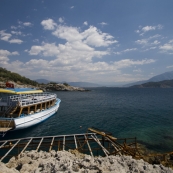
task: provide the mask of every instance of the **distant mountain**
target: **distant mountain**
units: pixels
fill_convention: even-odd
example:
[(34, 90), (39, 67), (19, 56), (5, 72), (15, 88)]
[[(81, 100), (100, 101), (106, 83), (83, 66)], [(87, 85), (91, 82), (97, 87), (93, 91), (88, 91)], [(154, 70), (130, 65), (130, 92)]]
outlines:
[(140, 85), (136, 85), (130, 87), (132, 88), (173, 88), (173, 80), (163, 80), (165, 81), (153, 82), (148, 82)]
[(46, 84), (50, 83), (50, 81), (45, 79), (36, 79), (35, 81), (41, 84), (41, 83)]
[[(67, 83), (72, 86), (77, 87), (100, 87), (102, 86), (94, 83), (84, 82), (68, 82), (62, 81), (64, 82), (56, 82), (59, 83)], [(47, 84), (51, 82), (53, 82), (46, 79), (36, 79), (35, 81), (41, 84), (44, 83), (42, 84)]]
[(144, 81), (140, 81), (127, 84), (123, 85), (123, 87), (130, 87), (135, 85), (139, 85), (147, 82), (149, 80), (142, 80)]
[(157, 82), (167, 80), (172, 80), (173, 78), (173, 71), (169, 71), (171, 72), (166, 72), (162, 74), (158, 75), (155, 76), (147, 80), (135, 82), (124, 85), (124, 87), (130, 87), (131, 86), (143, 84), (149, 82)]
[(76, 87), (101, 87), (101, 85), (93, 83), (83, 82), (68, 82), (69, 85)]
[(173, 78), (173, 71), (169, 71), (171, 72), (166, 72), (162, 74), (155, 76), (149, 79), (148, 81), (156, 82), (166, 80), (172, 80)]
[(58, 83), (60, 82), (57, 82), (44, 79), (36, 79), (35, 81), (41, 84), (44, 83), (42, 84), (47, 84), (51, 82)]

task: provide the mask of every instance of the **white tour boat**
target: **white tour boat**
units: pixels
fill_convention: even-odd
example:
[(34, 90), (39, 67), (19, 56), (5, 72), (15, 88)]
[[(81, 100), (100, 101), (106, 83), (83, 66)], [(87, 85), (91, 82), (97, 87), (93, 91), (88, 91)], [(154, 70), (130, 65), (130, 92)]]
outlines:
[(39, 123), (43, 121), (51, 116), (56, 113), (59, 107), (61, 100), (57, 98), (57, 95), (53, 93), (43, 92), (42, 90), (38, 90), (29, 88), (8, 88), (4, 89), (0, 89), (0, 132), (3, 136), (7, 131), (23, 129), (34, 125)]

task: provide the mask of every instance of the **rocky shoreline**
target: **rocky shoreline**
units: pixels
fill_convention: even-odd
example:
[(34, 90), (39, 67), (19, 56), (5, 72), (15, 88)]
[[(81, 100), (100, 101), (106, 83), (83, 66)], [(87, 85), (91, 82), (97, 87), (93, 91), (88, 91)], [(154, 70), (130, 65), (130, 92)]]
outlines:
[[(90, 90), (78, 87), (74, 87), (67, 84), (66, 83), (62, 84), (55, 84), (57, 83), (51, 84), (52, 83), (48, 84), (40, 84), (36, 86), (28, 85), (26, 84), (16, 83), (12, 81), (8, 81), (13, 84), (14, 84), (15, 88), (33, 88), (40, 89), (44, 91), (78, 91), (83, 92), (88, 91)], [(0, 82), (0, 88), (6, 88), (6, 83), (4, 82)]]
[(27, 151), (18, 156), (18, 158), (12, 157), (8, 163), (4, 163), (0, 162), (0, 168), (1, 166), (0, 172), (17, 173), (28, 173), (26, 172), (34, 173), (38, 173), (42, 172), (47, 173), (53, 173), (60, 172), (71, 173), (75, 172), (84, 173), (110, 173), (108, 172), (117, 173), (126, 173), (130, 172), (143, 173), (173, 173), (173, 170), (160, 164), (161, 165), (152, 165), (142, 160), (136, 160), (129, 156), (116, 156), (100, 157), (102, 156), (96, 157), (92, 157), (89, 155), (81, 154), (75, 150), (67, 151), (57, 151), (52, 150), (51, 152), (47, 152), (43, 151), (37, 152), (34, 150), (30, 151)]
[(90, 91), (83, 88), (75, 87), (74, 87), (67, 84), (43, 84), (45, 85), (41, 85), (38, 87), (44, 91), (82, 91), (80, 92), (86, 91)]

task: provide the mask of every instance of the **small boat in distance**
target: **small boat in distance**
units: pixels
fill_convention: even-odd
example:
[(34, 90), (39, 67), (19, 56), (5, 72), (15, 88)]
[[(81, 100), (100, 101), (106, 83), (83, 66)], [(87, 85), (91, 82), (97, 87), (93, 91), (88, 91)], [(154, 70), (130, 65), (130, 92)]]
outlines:
[(3, 89), (0, 89), (0, 132), (3, 136), (5, 135), (7, 131), (17, 130), (27, 128), (43, 121), (51, 116), (56, 113), (59, 107), (61, 100), (56, 97), (58, 96), (54, 93), (42, 92), (44, 91), (30, 88), (14, 88), (14, 84), (6, 83), (7, 88)]

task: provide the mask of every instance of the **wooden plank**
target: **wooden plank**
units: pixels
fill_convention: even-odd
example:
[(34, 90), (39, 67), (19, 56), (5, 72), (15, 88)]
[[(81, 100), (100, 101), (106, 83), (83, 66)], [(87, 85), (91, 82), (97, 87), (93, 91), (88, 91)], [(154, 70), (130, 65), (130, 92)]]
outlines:
[(31, 143), (32, 139), (32, 137), (29, 141), (20, 153), (19, 155), (23, 153), (29, 144)]
[(1, 149), (7, 142), (6, 140), (0, 147)]
[(38, 151), (40, 146), (44, 138), (41, 138), (41, 140), (36, 150), (37, 153)]
[(58, 151), (60, 151), (60, 141), (58, 141)]
[(19, 139), (8, 152), (2, 157), (0, 161), (2, 161), (12, 150), (20, 141)]
[(105, 132), (97, 130), (93, 128), (88, 128), (89, 131), (93, 132), (102, 136), (105, 136), (111, 139), (112, 140), (116, 140), (118, 139), (114, 137), (105, 133)]
[(121, 156), (122, 156), (121, 152), (122, 148), (121, 148), (108, 138), (106, 137), (105, 137), (111, 144), (114, 148), (116, 150), (116, 154), (117, 153)]
[(91, 136), (98, 144), (102, 149), (106, 156), (108, 156), (108, 154), (111, 154), (105, 149), (107, 148), (104, 148), (98, 139), (96, 135), (91, 135)]
[(49, 153), (51, 151), (54, 140), (54, 136), (52, 139), (52, 141), (49, 149)]
[(4, 127), (2, 128), (1, 126), (0, 131), (1, 132), (6, 132), (12, 129), (12, 127)]
[[(39, 139), (43, 137), (44, 138), (50, 138), (54, 137), (58, 138), (66, 136), (64, 137), (71, 137), (75, 135), (76, 136), (84, 136), (85, 134), (86, 133), (82, 133), (80, 134), (76, 134), (62, 135), (48, 136), (36, 137), (32, 137), (34, 139)], [(4, 140), (0, 141), (3, 142), (7, 141), (8, 143), (8, 141), (12, 142), (20, 139), (21, 140), (26, 140), (31, 138), (31, 137), (27, 137), (25, 138), (20, 138), (14, 139)], [(87, 135), (96, 134), (94, 133), (87, 133)]]
[(78, 148), (76, 138), (75, 134), (74, 137), (75, 144), (76, 150)]
[(63, 142), (63, 152), (65, 149), (65, 137), (64, 135)]
[(85, 134), (84, 136), (86, 141), (91, 155), (93, 158), (93, 154), (90, 146), (87, 138)]

